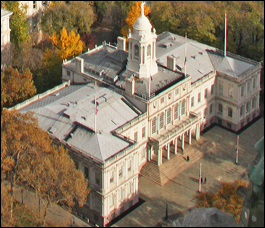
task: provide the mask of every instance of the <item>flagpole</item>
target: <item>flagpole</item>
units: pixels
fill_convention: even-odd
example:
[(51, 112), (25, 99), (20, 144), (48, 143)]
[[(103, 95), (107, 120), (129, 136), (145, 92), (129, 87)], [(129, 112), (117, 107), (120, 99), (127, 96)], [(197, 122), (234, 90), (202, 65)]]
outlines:
[(224, 44), (225, 42), (224, 47), (224, 56), (226, 56), (227, 42), (227, 23), (226, 14), (226, 10), (225, 13), (225, 40)]
[(237, 135), (237, 143), (236, 156), (236, 164), (238, 164), (238, 160), (239, 146), (239, 135)]
[(184, 66), (184, 75), (186, 78), (186, 58), (187, 44), (187, 33), (185, 33), (185, 53)]
[(95, 123), (94, 130), (96, 134), (96, 122), (97, 118), (96, 120), (97, 112), (97, 102), (96, 95), (97, 89), (96, 84), (97, 84), (95, 80), (95, 118), (94, 125)]

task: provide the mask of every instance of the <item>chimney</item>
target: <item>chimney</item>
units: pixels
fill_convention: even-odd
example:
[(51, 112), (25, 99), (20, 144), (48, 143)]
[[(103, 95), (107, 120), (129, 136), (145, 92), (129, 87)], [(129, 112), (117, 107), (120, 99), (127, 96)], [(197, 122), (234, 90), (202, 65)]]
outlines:
[(177, 70), (176, 69), (176, 58), (172, 56), (167, 56), (167, 68), (173, 71)]
[(133, 95), (135, 92), (135, 81), (133, 77), (131, 78), (126, 78), (125, 81), (125, 90), (126, 94), (131, 95)]
[(126, 51), (126, 39), (122, 37), (118, 37), (117, 40), (117, 48), (120, 50)]
[(84, 59), (80, 58), (81, 57), (76, 57), (75, 60), (75, 67), (76, 73), (80, 74), (83, 73), (84, 73)]

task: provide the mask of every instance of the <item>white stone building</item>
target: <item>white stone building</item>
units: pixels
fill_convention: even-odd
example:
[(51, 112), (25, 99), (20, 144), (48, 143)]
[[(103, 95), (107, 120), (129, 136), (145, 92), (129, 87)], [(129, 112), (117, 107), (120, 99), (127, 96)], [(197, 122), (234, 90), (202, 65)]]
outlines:
[(10, 31), (11, 33), (10, 24), (10, 18), (13, 13), (13, 12), (6, 10), (1, 8), (1, 51), (2, 51), (4, 47), (8, 44), (10, 44)]
[[(92, 191), (85, 206), (77, 211), (92, 222), (104, 226), (130, 207), (138, 202), (138, 176), (142, 166), (154, 159), (159, 167), (165, 159), (170, 159), (170, 153), (178, 153), (178, 147), (185, 150), (185, 143), (191, 144), (194, 139), (198, 140), (203, 129), (215, 123), (235, 131), (237, 131), (260, 114), (259, 103), (260, 79), (261, 64), (251, 60), (229, 53), (224, 57), (222, 52), (212, 47), (197, 42), (168, 32), (157, 35), (149, 21), (144, 15), (142, 6), (142, 13), (133, 26), (133, 32), (129, 31), (128, 38), (129, 47), (127, 52), (125, 39), (119, 37), (117, 47), (105, 43), (71, 60), (62, 62), (62, 80), (66, 83), (14, 107), (22, 112), (33, 111), (38, 118), (40, 127), (50, 133), (54, 141), (63, 144), (68, 148), (77, 167), (84, 172), (89, 181)], [(95, 80), (99, 86), (96, 93), (94, 86)], [(170, 144), (174, 144), (174, 151), (170, 151)], [(186, 55), (186, 71), (183, 63)]]

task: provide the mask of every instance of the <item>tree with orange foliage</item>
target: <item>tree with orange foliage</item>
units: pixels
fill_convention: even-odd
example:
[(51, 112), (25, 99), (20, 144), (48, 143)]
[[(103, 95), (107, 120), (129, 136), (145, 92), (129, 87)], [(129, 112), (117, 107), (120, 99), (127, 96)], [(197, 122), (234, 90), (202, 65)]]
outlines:
[[(133, 27), (132, 27), (136, 20), (140, 15), (141, 13), (141, 7), (142, 1), (136, 1), (132, 6), (130, 10), (127, 15), (126, 21), (126, 25), (123, 26), (121, 30), (122, 35), (126, 38), (129, 30), (130, 28), (132, 31)], [(144, 12), (145, 16), (149, 15), (150, 13), (150, 6), (146, 7), (145, 5), (144, 7)]]
[(26, 69), (23, 74), (17, 71), (19, 70), (12, 68), (10, 65), (5, 72), (1, 72), (1, 111), (3, 107), (10, 107), (27, 99), (31, 97), (36, 94), (36, 89), (34, 85), (34, 83), (32, 79), (32, 74), (29, 69)]
[(68, 37), (67, 31), (64, 27), (60, 33), (60, 37), (54, 32), (52, 36), (50, 38), (55, 46), (56, 46), (57, 51), (57, 55), (60, 56), (61, 59), (70, 59), (74, 56), (80, 55), (80, 54), (83, 50), (83, 43), (80, 39), (80, 35), (78, 34), (76, 35), (72, 30), (69, 35)]
[(202, 208), (211, 207), (215, 207), (223, 211), (228, 213), (233, 214), (234, 217), (237, 224), (240, 219), (241, 209), (242, 211), (243, 200), (241, 196), (239, 195), (237, 191), (239, 187), (247, 187), (247, 183), (243, 181), (239, 180), (241, 181), (236, 180), (235, 182), (231, 183), (222, 183), (221, 186), (216, 193), (208, 192), (202, 192), (195, 196), (196, 200), (197, 199), (196, 203), (196, 207)]
[[(11, 111), (4, 109), (1, 116), (1, 179), (7, 179), (10, 184), (10, 191), (11, 195), (10, 206), (10, 218), (13, 219), (14, 197), (13, 190), (15, 185), (19, 185), (26, 188), (33, 189), (38, 196), (45, 201), (45, 209), (42, 217), (43, 223), (45, 226), (46, 215), (51, 203), (63, 204), (71, 208), (75, 205), (76, 200), (81, 208), (83, 206), (89, 193), (88, 182), (81, 171), (76, 170), (73, 160), (69, 157), (68, 152), (63, 146), (58, 147), (54, 145), (49, 137), (48, 133), (42, 130), (38, 126), (38, 121), (33, 116), (32, 111), (25, 114), (19, 113), (15, 110)], [(7, 199), (5, 202), (9, 202)]]

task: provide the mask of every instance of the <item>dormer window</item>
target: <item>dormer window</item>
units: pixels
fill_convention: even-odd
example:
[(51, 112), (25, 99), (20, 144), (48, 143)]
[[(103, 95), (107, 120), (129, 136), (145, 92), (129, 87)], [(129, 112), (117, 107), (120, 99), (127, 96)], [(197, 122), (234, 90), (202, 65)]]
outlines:
[(134, 47), (135, 50), (134, 57), (139, 58), (139, 47), (140, 46), (136, 45)]

